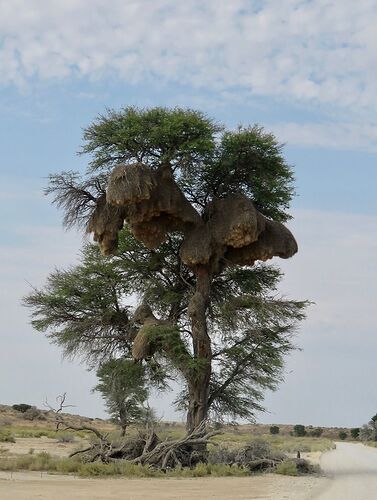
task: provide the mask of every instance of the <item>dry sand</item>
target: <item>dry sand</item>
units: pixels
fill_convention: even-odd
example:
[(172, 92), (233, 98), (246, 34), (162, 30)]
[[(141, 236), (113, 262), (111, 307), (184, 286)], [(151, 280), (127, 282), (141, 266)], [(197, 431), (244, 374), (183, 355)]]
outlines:
[(377, 500), (377, 449), (354, 443), (343, 443), (337, 443), (336, 450), (324, 454), (321, 458), (321, 466), (328, 477), (317, 492), (310, 498), (317, 500)]
[(243, 499), (276, 500), (304, 500), (310, 497), (316, 489), (321, 487), (324, 478), (304, 477), (295, 478), (268, 474), (262, 476), (239, 478), (208, 478), (186, 479), (81, 479), (68, 476), (53, 476), (46, 474), (34, 473), (18, 473), (0, 472), (0, 500), (120, 500), (139, 500), (204, 499), (239, 500)]
[(60, 443), (55, 439), (51, 439), (44, 437), (41, 438), (17, 438), (15, 443), (1, 443), (2, 447), (8, 450), (12, 454), (23, 455), (28, 454), (31, 449), (34, 450), (35, 454), (42, 452), (47, 452), (53, 456), (61, 457), (65, 457), (78, 448), (87, 446), (87, 441), (83, 439), (75, 439), (75, 441), (71, 443)]

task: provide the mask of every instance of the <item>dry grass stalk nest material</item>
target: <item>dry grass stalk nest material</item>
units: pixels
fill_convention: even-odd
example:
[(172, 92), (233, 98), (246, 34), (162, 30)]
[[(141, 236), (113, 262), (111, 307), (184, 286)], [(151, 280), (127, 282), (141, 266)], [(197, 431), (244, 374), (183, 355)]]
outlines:
[(136, 325), (141, 325), (133, 341), (132, 351), (132, 355), (135, 360), (149, 359), (158, 350), (160, 341), (161, 340), (158, 336), (150, 334), (150, 327), (157, 326), (170, 325), (170, 322), (164, 320), (160, 320), (155, 317), (150, 307), (146, 304), (142, 304), (136, 309), (132, 319), (132, 322)]
[(127, 207), (127, 220), (133, 233), (138, 240), (143, 242), (147, 248), (156, 248), (163, 242), (169, 232), (178, 230), (185, 232), (186, 227), (200, 222), (200, 216), (187, 200), (174, 179), (169, 166), (163, 166), (154, 171), (142, 163), (137, 163), (129, 165), (121, 165), (115, 168), (110, 177), (107, 191), (108, 203)]
[(169, 165), (164, 165), (155, 171), (141, 163), (117, 166), (110, 175), (107, 196), (100, 197), (88, 225), (88, 232), (94, 232), (94, 239), (99, 242), (103, 254), (108, 255), (116, 250), (118, 233), (126, 220), (134, 236), (148, 248), (152, 249), (157, 247), (165, 240), (168, 233), (178, 230), (185, 235), (181, 248), (181, 258), (186, 265), (193, 268), (199, 265), (209, 265), (213, 274), (228, 264), (253, 265), (256, 260), (264, 261), (273, 257), (289, 258), (297, 252), (297, 244), (291, 232), (281, 223), (267, 219), (255, 207), (252, 201), (245, 194), (237, 193), (222, 199), (216, 199), (209, 203), (201, 217), (184, 195), (175, 181)]
[(106, 195), (102, 195), (98, 200), (95, 208), (89, 220), (87, 227), (87, 231), (90, 233), (94, 233), (94, 241), (98, 242), (103, 255), (110, 255), (117, 249), (118, 243), (118, 233), (123, 228), (126, 211), (124, 207), (119, 208), (115, 206), (108, 204), (106, 199)]

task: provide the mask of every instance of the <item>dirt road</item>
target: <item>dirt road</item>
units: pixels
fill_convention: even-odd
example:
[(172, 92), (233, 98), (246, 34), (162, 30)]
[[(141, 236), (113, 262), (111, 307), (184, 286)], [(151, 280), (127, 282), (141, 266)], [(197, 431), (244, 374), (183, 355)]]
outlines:
[(252, 499), (265, 500), (307, 500), (314, 489), (325, 479), (309, 477), (289, 477), (270, 474), (261, 476), (236, 478), (232, 477), (185, 479), (80, 479), (69, 476), (53, 476), (37, 473), (28, 472), (10, 473), (0, 472), (0, 500), (120, 500), (185, 500), (248, 500)]
[(330, 452), (324, 454), (321, 459), (321, 466), (323, 470), (329, 478), (314, 496), (310, 497), (314, 500), (377, 500), (377, 449), (368, 447), (361, 444), (345, 443), (337, 443), (337, 448)]

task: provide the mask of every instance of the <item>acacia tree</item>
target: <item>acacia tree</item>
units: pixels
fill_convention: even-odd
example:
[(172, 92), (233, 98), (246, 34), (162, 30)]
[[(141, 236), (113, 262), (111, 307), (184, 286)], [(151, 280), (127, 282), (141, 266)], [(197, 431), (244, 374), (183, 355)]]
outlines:
[(99, 382), (94, 389), (102, 394), (107, 410), (114, 420), (121, 427), (121, 435), (124, 436), (129, 425), (135, 423), (142, 421), (146, 416), (148, 411), (146, 404), (149, 393), (146, 383), (145, 372), (142, 364), (136, 364), (130, 360), (122, 358), (117, 359), (112, 359), (102, 364), (96, 372)]
[[(94, 366), (109, 357), (125, 356), (144, 363), (149, 381), (162, 388), (177, 373), (183, 382), (183, 390), (177, 404), (187, 409), (187, 427), (190, 432), (206, 419), (210, 411), (220, 415), (249, 418), (259, 409), (263, 391), (267, 388), (273, 389), (282, 378), (283, 358), (293, 347), (291, 336), (298, 320), (302, 319), (305, 302), (284, 300), (277, 295), (276, 288), (281, 276), (279, 269), (262, 262), (275, 256), (289, 259), (298, 249), (291, 232), (282, 224), (290, 218), (287, 210), (293, 191), (293, 175), (282, 155), (281, 146), (271, 134), (256, 126), (228, 132), (200, 112), (190, 110), (157, 108), (146, 110), (127, 108), (119, 112), (111, 111), (99, 117), (84, 132), (84, 145), (81, 152), (92, 156), (85, 176), (70, 171), (51, 176), (48, 192), (65, 212), (64, 223), (68, 227), (78, 223), (93, 233), (104, 257), (91, 244), (85, 247), (80, 264), (76, 268), (52, 273), (45, 289), (32, 291), (25, 303), (33, 308), (33, 324), (38, 330), (43, 330), (70, 355), (81, 354)], [(130, 307), (130, 297), (137, 298), (138, 308)]]

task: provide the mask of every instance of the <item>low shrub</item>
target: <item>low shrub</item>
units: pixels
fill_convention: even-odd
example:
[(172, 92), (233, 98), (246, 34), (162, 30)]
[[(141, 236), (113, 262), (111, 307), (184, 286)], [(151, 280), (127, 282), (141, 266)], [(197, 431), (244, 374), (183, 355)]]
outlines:
[(358, 439), (359, 437), (360, 432), (360, 428), (352, 428), (350, 432), (352, 438), (354, 439)]
[(22, 404), (16, 404), (12, 405), (12, 408), (15, 410), (19, 412), (24, 413), (28, 410), (32, 408), (32, 406), (28, 404), (20, 403)]
[(286, 459), (281, 462), (277, 465), (275, 469), (275, 473), (283, 475), (296, 476), (298, 475), (298, 472), (296, 464), (293, 460)]
[(27, 410), (23, 413), (23, 418), (26, 420), (34, 421), (35, 420), (39, 420), (43, 421), (46, 420), (46, 416), (44, 415), (42, 411), (33, 406)]
[(319, 474), (320, 470), (319, 466), (313, 465), (308, 461), (304, 459), (286, 459), (275, 466), (274, 472), (278, 474), (294, 476), (308, 474)]
[(317, 437), (317, 438), (321, 437), (322, 433), (323, 433), (323, 429), (319, 428), (318, 428), (311, 430), (308, 432), (309, 436), (313, 437)]
[(279, 434), (280, 430), (281, 429), (277, 426), (271, 426), (269, 430), (271, 435), (275, 435)]
[(212, 465), (217, 464), (228, 465), (233, 465), (236, 461), (236, 457), (238, 453), (238, 449), (234, 449), (222, 446), (221, 446), (210, 449), (208, 456), (208, 463)]
[(307, 433), (304, 425), (298, 424), (294, 426), (293, 430), (293, 434), (294, 436), (301, 437), (306, 436)]
[(62, 433), (57, 436), (57, 441), (60, 443), (71, 443), (75, 442), (75, 437), (73, 434), (69, 433)]
[(15, 443), (16, 441), (13, 435), (8, 431), (0, 431), (0, 442), (4, 442)]

